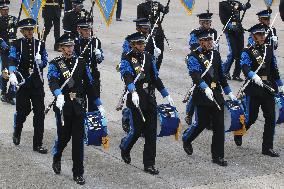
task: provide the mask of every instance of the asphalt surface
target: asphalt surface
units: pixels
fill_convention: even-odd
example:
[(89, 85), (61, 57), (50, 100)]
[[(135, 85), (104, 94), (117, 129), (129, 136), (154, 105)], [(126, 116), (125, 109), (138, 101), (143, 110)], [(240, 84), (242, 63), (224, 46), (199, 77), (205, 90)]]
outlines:
[[(51, 154), (42, 155), (32, 151), (32, 138), (33, 134), (32, 121), (32, 112), (28, 117), (23, 130), (21, 144), (16, 147), (12, 144), (13, 116), (16, 107), (0, 102), (0, 188), (145, 188), (270, 188), (284, 188), (284, 131), (283, 124), (276, 127), (274, 141), (274, 149), (282, 155), (278, 158), (270, 158), (261, 154), (261, 149), (263, 126), (263, 117), (261, 111), (258, 120), (252, 127), (244, 138), (242, 147), (237, 147), (234, 143), (232, 134), (226, 134), (225, 151), (225, 157), (229, 165), (225, 168), (211, 163), (210, 145), (212, 133), (205, 130), (193, 143), (194, 152), (192, 156), (187, 156), (183, 150), (181, 140), (175, 141), (173, 137), (158, 138), (157, 145), (156, 167), (160, 170), (159, 176), (153, 176), (143, 172), (142, 155), (144, 140), (140, 138), (131, 152), (132, 161), (130, 165), (126, 165), (120, 158), (119, 142), (125, 134), (121, 127), (121, 112), (116, 112), (115, 107), (122, 92), (123, 86), (119, 73), (114, 69), (120, 59), (121, 49), (125, 36), (135, 31), (135, 24), (131, 21), (136, 18), (136, 5), (142, 1), (136, 0), (123, 1), (122, 22), (113, 21), (112, 25), (107, 28), (105, 24), (101, 24), (102, 20), (97, 8), (94, 11), (94, 28), (99, 31), (95, 34), (101, 39), (105, 57), (105, 61), (99, 66), (102, 78), (102, 100), (107, 113), (108, 124), (110, 132), (110, 149), (105, 151), (100, 147), (86, 146), (84, 163), (86, 184), (79, 187), (72, 179), (72, 167), (71, 146), (70, 142), (63, 155), (61, 175), (55, 175), (51, 169), (52, 158)], [(172, 50), (165, 46), (164, 60), (160, 72), (160, 76), (175, 102), (183, 124), (183, 130), (187, 127), (184, 121), (185, 106), (182, 102), (184, 95), (191, 84), (191, 80), (188, 75), (184, 59), (189, 52), (187, 44), (189, 32), (199, 25), (195, 15), (207, 9), (207, 0), (198, 0), (192, 16), (188, 16), (179, 1), (172, 1), (170, 5), (170, 13), (166, 15), (163, 26)], [(284, 77), (284, 24), (278, 16), (275, 22), (279, 38), (279, 47), (276, 52), (282, 80)], [(51, 150), (56, 133), (54, 114), (51, 110), (45, 119), (44, 145)], [(244, 20), (244, 27), (248, 28), (258, 21), (255, 13), (266, 7), (262, 0), (252, 0), (252, 8), (248, 10)], [(222, 27), (218, 14), (218, 0), (211, 0), (210, 9), (214, 13), (213, 24), (215, 29), (220, 32)], [(52, 51), (54, 41), (52, 32), (48, 37), (46, 45), (50, 61), (61, 53)], [(227, 45), (224, 35), (221, 39), (221, 51), (222, 59), (226, 61)], [(19, 10), (18, 1), (14, 0), (11, 6), (11, 14), (17, 15)], [(46, 106), (53, 98), (45, 80)], [(230, 81), (231, 87), (235, 94), (242, 84), (238, 82)], [(278, 1), (273, 7), (273, 18), (278, 10)], [(157, 94), (159, 103), (167, 102)], [(86, 9), (90, 8), (90, 2), (86, 0)], [(162, 0), (162, 1), (165, 5), (167, 0)]]

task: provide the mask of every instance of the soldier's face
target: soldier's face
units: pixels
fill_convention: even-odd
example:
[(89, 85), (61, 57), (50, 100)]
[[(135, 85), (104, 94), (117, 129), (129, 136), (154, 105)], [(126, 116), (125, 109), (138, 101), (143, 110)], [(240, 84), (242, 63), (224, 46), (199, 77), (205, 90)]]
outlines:
[(208, 38), (206, 39), (200, 39), (199, 42), (200, 45), (203, 50), (208, 51), (213, 49), (213, 39), (212, 38)]
[(268, 26), (270, 25), (270, 18), (268, 17), (264, 17), (266, 18), (262, 17), (258, 19), (260, 20), (259, 21), (260, 23), (265, 25)]
[(141, 53), (144, 52), (145, 48), (145, 43), (139, 42), (135, 42), (133, 45), (133, 49), (136, 50), (136, 51)]
[(35, 28), (25, 28), (21, 29), (21, 32), (25, 38), (31, 39), (33, 37), (34, 29)]
[(83, 4), (76, 4), (75, 3), (74, 8), (77, 12), (80, 12), (83, 8)]
[(60, 48), (62, 52), (64, 57), (69, 58), (71, 58), (73, 54), (74, 49), (74, 45), (61, 45)]
[(149, 34), (149, 29), (150, 31), (149, 27), (137, 27), (137, 31), (142, 32), (144, 34)]
[(5, 8), (3, 9), (4, 8), (0, 9), (0, 12), (1, 16), (8, 16), (9, 12), (9, 8)]
[(210, 29), (211, 27), (211, 25), (212, 21), (210, 20), (205, 20), (207, 21), (201, 20), (203, 21), (199, 21), (200, 24), (202, 28), (206, 29)]
[(261, 33), (257, 33), (253, 34), (253, 38), (256, 43), (260, 45), (263, 45), (265, 42), (265, 33), (263, 32)]
[(79, 32), (83, 38), (89, 38), (91, 35), (91, 29), (87, 28), (81, 29), (83, 28), (79, 28)]

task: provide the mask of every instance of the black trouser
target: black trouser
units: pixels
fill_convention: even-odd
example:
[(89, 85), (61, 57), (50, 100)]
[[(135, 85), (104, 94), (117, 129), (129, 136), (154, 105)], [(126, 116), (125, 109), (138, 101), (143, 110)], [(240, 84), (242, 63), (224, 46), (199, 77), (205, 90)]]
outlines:
[(212, 123), (213, 136), (212, 137), (211, 151), (212, 157), (213, 158), (221, 157), (222, 159), (224, 156), (224, 107), (220, 107), (223, 109), (221, 110), (220, 111), (217, 107), (201, 106), (197, 106), (197, 111), (198, 123), (196, 127), (192, 127), (188, 138), (185, 142), (189, 143), (193, 142), (204, 129), (211, 123)]
[[(90, 89), (88, 86), (86, 91), (88, 100), (87, 99), (88, 105), (88, 112), (90, 112), (97, 111), (98, 109), (97, 105), (95, 103), (96, 98), (92, 95), (91, 91), (93, 91), (93, 89)], [(98, 88), (99, 92), (99, 96), (98, 96), (100, 99), (100, 92), (101, 88), (100, 83), (101, 85), (100, 80), (100, 73), (99, 71), (95, 72), (97, 73), (95, 77), (93, 74), (93, 77), (95, 81), (95, 87)]]
[[(54, 152), (54, 157), (56, 161), (60, 161), (62, 156), (62, 153), (65, 148), (72, 137), (72, 153), (73, 167), (72, 172), (73, 170), (73, 176), (80, 176), (84, 174), (84, 168), (83, 164), (84, 154), (84, 141), (83, 143), (84, 135), (84, 119), (83, 115), (77, 115), (74, 113), (71, 115), (63, 115), (64, 123), (63, 127), (61, 123), (62, 122), (57, 122), (57, 128), (58, 140), (55, 147)], [(56, 121), (59, 121), (61, 116), (58, 109), (56, 108), (57, 109), (55, 113), (58, 120)]]
[(52, 27), (53, 25), (54, 27), (54, 34), (55, 42), (60, 36), (60, 19), (61, 9), (57, 6), (45, 6), (45, 7), (42, 14), (43, 14), (44, 22), (45, 31), (44, 34), (44, 40), (45, 42), (48, 34), (49, 34)]
[(44, 122), (45, 116), (44, 112), (45, 108), (44, 103), (44, 96), (45, 96), (43, 87), (36, 88), (32, 87), (27, 88), (21, 87), (20, 88), (16, 94), (16, 106), (15, 123), (14, 127), (15, 131), (15, 135), (20, 136), (23, 126), (23, 124), (31, 111), (31, 104), (32, 106), (34, 115), (33, 118), (34, 135), (33, 138), (33, 147), (42, 146), (43, 135), (44, 131)]
[(133, 146), (141, 135), (142, 131), (143, 132), (145, 139), (144, 149), (143, 154), (143, 162), (144, 166), (150, 166), (155, 165), (156, 149), (157, 126), (157, 113), (155, 109), (153, 108), (146, 111), (143, 111), (143, 114), (147, 122), (143, 122), (142, 118), (137, 108), (130, 108), (131, 110), (131, 116), (132, 118), (130, 122), (130, 131), (126, 137), (122, 139), (120, 146), (121, 149), (127, 152), (130, 152)]
[(121, 17), (122, 5), (122, 0), (118, 0), (117, 3), (116, 16), (116, 18), (120, 18)]
[[(88, 112), (90, 112), (97, 111), (98, 109), (97, 105), (95, 103), (96, 98), (93, 96), (89, 94), (91, 94), (90, 91), (92, 89), (87, 89), (87, 97), (88, 101), (87, 99), (88, 105)], [(99, 88), (100, 90), (100, 87)]]
[(240, 77), (241, 69), (240, 63), (241, 51), (243, 50), (244, 46), (244, 36), (243, 32), (226, 32), (226, 36), (229, 48), (229, 54), (227, 58), (227, 61), (223, 64), (225, 64), (224, 69), (224, 73), (227, 74), (229, 73), (232, 65), (235, 60), (235, 68), (233, 73), (233, 77)]
[(156, 45), (161, 51), (161, 53), (157, 60), (156, 65), (158, 70), (158, 72), (160, 68), (162, 63), (164, 50), (164, 35), (157, 35), (155, 38)]
[(266, 94), (268, 95), (260, 96), (254, 96), (248, 97), (249, 110), (248, 115), (249, 113), (249, 118), (248, 123), (246, 127), (247, 131), (251, 126), (253, 124), (254, 124), (257, 119), (259, 111), (259, 107), (261, 107), (265, 121), (264, 127), (263, 138), (262, 149), (265, 150), (272, 148), (273, 148), (273, 141), (275, 126), (275, 104), (274, 97), (271, 95)]

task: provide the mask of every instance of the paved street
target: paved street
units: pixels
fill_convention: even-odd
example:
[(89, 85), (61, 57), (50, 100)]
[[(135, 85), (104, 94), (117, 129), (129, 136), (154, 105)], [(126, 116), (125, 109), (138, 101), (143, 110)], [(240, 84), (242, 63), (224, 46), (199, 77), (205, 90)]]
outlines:
[[(276, 125), (274, 141), (274, 149), (281, 154), (280, 158), (270, 158), (261, 154), (262, 135), (264, 122), (261, 111), (257, 121), (252, 127), (244, 138), (242, 147), (237, 147), (234, 142), (232, 133), (226, 134), (225, 151), (225, 157), (228, 162), (228, 167), (224, 168), (211, 163), (211, 156), (210, 149), (212, 132), (206, 130), (194, 141), (193, 146), (194, 152), (192, 156), (187, 156), (183, 150), (181, 140), (175, 142), (174, 137), (158, 138), (156, 166), (161, 171), (157, 177), (144, 173), (142, 161), (144, 139), (140, 138), (131, 152), (132, 161), (130, 165), (125, 164), (121, 159), (119, 145), (121, 139), (125, 134), (121, 127), (121, 112), (116, 112), (115, 107), (122, 92), (123, 86), (120, 75), (115, 69), (116, 64), (120, 61), (121, 48), (125, 37), (135, 31), (135, 24), (131, 21), (136, 18), (136, 5), (143, 0), (123, 0), (122, 22), (115, 21), (108, 27), (103, 23), (97, 6), (94, 11), (94, 28), (99, 30), (96, 34), (102, 42), (105, 58), (104, 62), (100, 66), (102, 81), (102, 100), (107, 113), (108, 125), (110, 132), (110, 149), (106, 152), (100, 147), (86, 146), (84, 163), (86, 184), (82, 187), (77, 185), (72, 179), (72, 171), (71, 142), (68, 146), (63, 155), (61, 175), (55, 175), (51, 169), (52, 159), (51, 154), (43, 155), (32, 152), (32, 139), (33, 133), (32, 118), (33, 114), (30, 114), (24, 126), (21, 143), (17, 148), (12, 142), (14, 106), (0, 102), (0, 188), (69, 188), (164, 188), (196, 188), (200, 189), (211, 188), (284, 188), (284, 125)], [(187, 127), (184, 121), (185, 106), (182, 102), (184, 95), (191, 84), (184, 59), (189, 52), (188, 47), (188, 33), (198, 25), (196, 14), (203, 12), (207, 9), (207, 0), (198, 0), (192, 16), (188, 16), (181, 4), (178, 0), (172, 0), (170, 6), (170, 13), (166, 15), (163, 25), (167, 37), (171, 46), (172, 51), (165, 45), (164, 60), (160, 72), (160, 76), (168, 90), (174, 100), (182, 120), (183, 130)], [(284, 81), (284, 24), (278, 15), (275, 22), (279, 38), (279, 46), (276, 52), (282, 80)], [(51, 109), (45, 120), (44, 145), (51, 151), (56, 134), (54, 113)], [(251, 0), (252, 8), (247, 11), (243, 25), (247, 29), (258, 21), (255, 13), (265, 8), (263, 0)], [(220, 33), (222, 26), (218, 15), (219, 9), (217, 0), (211, 0), (210, 8), (213, 13), (213, 26)], [(53, 51), (54, 37), (53, 39), (53, 29), (48, 37), (46, 45), (50, 61), (61, 53)], [(220, 49), (223, 61), (225, 61), (228, 49), (224, 35), (221, 39)], [(49, 104), (53, 99), (45, 78), (45, 105)], [(17, 16), (19, 9), (19, 4), (17, 0), (13, 0), (11, 6), (11, 13)], [(235, 81), (229, 81), (235, 95), (242, 84)], [(273, 11), (272, 18), (278, 11), (279, 2), (272, 7)], [(157, 93), (159, 103), (167, 102)], [(86, 9), (90, 8), (90, 1), (86, 0)], [(159, 1), (166, 4), (166, 0)]]

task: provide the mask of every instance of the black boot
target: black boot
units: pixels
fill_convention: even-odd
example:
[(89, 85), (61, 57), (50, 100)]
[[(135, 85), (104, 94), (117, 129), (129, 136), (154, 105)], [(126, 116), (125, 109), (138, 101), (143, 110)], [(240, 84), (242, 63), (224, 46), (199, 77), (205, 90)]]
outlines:
[(131, 160), (130, 153), (123, 150), (121, 150), (121, 156), (124, 162), (128, 164), (132, 163), (131, 162)]
[(53, 158), (52, 168), (55, 174), (60, 174), (61, 170), (61, 161), (59, 160), (55, 160), (57, 159)]
[(262, 154), (265, 155), (272, 157), (280, 157), (280, 155), (271, 148), (270, 149), (262, 150)]
[(224, 158), (218, 157), (217, 158), (213, 158), (212, 161), (212, 162), (221, 166), (227, 166), (227, 161), (224, 160)]
[(184, 150), (188, 155), (192, 155), (193, 151), (193, 148), (191, 143), (186, 143), (188, 142), (183, 141), (183, 148)]
[(13, 138), (13, 142), (15, 145), (19, 145), (20, 143), (21, 138), (21, 134), (14, 131), (13, 136), (12, 140)]
[(41, 154), (47, 154), (48, 150), (41, 146), (35, 146), (34, 148), (33, 146), (33, 151), (35, 151)]
[(145, 172), (153, 175), (158, 175), (159, 173), (158, 169), (155, 168), (153, 164), (152, 166), (145, 166), (144, 169)]
[(73, 176), (73, 180), (78, 184), (80, 185), (84, 185), (85, 184), (85, 180), (83, 176), (84, 175), (79, 175), (81, 176)]
[(235, 143), (237, 146), (241, 146), (242, 144), (242, 136), (240, 135), (235, 135), (234, 138)]

